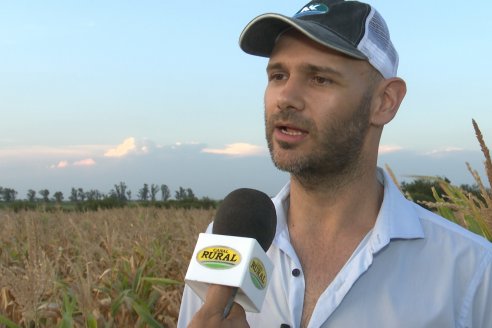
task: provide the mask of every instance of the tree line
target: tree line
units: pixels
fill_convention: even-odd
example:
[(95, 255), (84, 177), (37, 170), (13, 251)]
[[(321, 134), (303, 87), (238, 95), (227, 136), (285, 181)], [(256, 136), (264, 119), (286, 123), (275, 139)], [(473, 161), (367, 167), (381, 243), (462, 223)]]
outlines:
[(15, 209), (23, 208), (28, 209), (34, 208), (40, 205), (66, 205), (70, 204), (79, 209), (94, 209), (119, 207), (134, 203), (146, 205), (173, 207), (199, 207), (204, 208), (215, 207), (217, 202), (207, 197), (199, 199), (190, 188), (179, 187), (174, 193), (174, 200), (172, 197), (171, 191), (166, 184), (150, 184), (144, 183), (134, 196), (131, 191), (127, 186), (125, 182), (118, 182), (107, 194), (103, 193), (96, 189), (85, 190), (81, 188), (72, 187), (67, 199), (61, 191), (57, 191), (52, 194), (48, 189), (42, 189), (37, 191), (33, 189), (29, 189), (26, 194), (26, 198), (22, 200), (17, 198), (18, 192), (14, 189), (0, 186), (0, 202)]
[[(174, 193), (174, 199), (172, 199), (169, 187), (165, 184), (143, 184), (134, 197), (131, 190), (127, 186), (125, 182), (119, 182), (106, 195), (96, 189), (84, 190), (80, 188), (72, 188), (66, 200), (63, 192), (57, 191), (51, 194), (47, 188), (36, 191), (32, 189), (28, 189), (25, 201), (17, 200), (18, 193), (15, 189), (0, 187), (0, 203), (16, 209), (29, 209), (38, 207), (41, 203), (44, 207), (48, 204), (56, 205), (69, 204), (80, 210), (120, 207), (131, 204), (173, 207), (196, 208), (215, 208), (219, 202), (206, 197), (198, 199), (191, 188), (184, 188), (180, 186)], [(416, 178), (412, 182), (401, 182), (401, 188), (404, 193), (410, 195), (413, 200), (426, 207), (425, 202), (434, 202), (433, 188), (439, 196), (444, 193), (441, 187), (436, 179)], [(472, 194), (480, 199), (483, 198), (477, 185), (461, 184), (460, 188), (466, 192)], [(448, 179), (442, 178), (449, 183)]]
[[(115, 198), (122, 201), (132, 201), (132, 191), (127, 186), (125, 182), (120, 182), (119, 184), (115, 184), (113, 189), (110, 190), (109, 193), (105, 194), (96, 189), (85, 191), (81, 188), (72, 188), (67, 200), (71, 202), (78, 202), (100, 200), (107, 198)], [(165, 184), (157, 185), (144, 183), (143, 187), (138, 190), (136, 200), (141, 201), (168, 201), (171, 197), (171, 193), (169, 187)], [(25, 200), (32, 202), (40, 201), (47, 202), (62, 202), (66, 199), (61, 191), (54, 192), (51, 197), (49, 189), (42, 189), (38, 191), (28, 189)], [(175, 200), (198, 200), (191, 188), (184, 188), (180, 186), (174, 193)], [(18, 192), (12, 188), (5, 188), (0, 185), (0, 201), (7, 202), (17, 201)]]

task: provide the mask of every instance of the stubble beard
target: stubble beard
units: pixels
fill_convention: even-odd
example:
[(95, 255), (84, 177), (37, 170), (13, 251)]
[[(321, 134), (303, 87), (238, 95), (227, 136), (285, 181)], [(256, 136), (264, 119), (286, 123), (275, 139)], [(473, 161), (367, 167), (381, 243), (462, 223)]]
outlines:
[[(313, 121), (303, 117), (294, 109), (287, 109), (274, 114), (267, 120), (265, 115), (266, 137), (271, 157), (273, 162), (278, 169), (288, 172), (306, 188), (313, 189), (319, 186), (328, 184), (332, 190), (360, 176), (362, 169), (361, 164), (362, 148), (370, 125), (369, 121), (370, 113), (371, 95), (368, 91), (362, 98), (356, 111), (349, 117), (345, 119), (332, 120), (329, 124), (317, 130)], [(317, 141), (318, 145), (311, 152), (296, 156), (282, 156), (282, 154), (294, 148), (291, 144), (279, 142), (274, 146), (273, 140), (274, 122), (280, 120), (294, 122), (298, 127), (308, 130), (312, 139)]]

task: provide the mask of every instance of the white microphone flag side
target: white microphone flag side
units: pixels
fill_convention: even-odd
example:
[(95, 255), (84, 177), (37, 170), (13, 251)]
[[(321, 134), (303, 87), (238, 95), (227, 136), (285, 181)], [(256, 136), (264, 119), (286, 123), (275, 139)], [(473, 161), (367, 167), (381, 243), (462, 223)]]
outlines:
[(204, 301), (209, 284), (214, 284), (235, 287), (239, 289), (234, 301), (241, 305), (247, 312), (260, 312), (267, 290), (273, 268), (273, 264), (257, 241), (253, 238), (201, 233), (199, 237), (185, 277), (185, 283)]

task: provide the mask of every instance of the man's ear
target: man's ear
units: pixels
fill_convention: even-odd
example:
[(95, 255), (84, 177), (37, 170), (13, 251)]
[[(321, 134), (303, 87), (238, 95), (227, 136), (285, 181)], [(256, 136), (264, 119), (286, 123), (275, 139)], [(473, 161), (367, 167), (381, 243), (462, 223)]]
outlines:
[(393, 119), (396, 114), (401, 103), (406, 93), (406, 83), (400, 78), (393, 78), (382, 80), (379, 85), (375, 94), (376, 100), (373, 104), (374, 106), (371, 121), (372, 124), (382, 127)]

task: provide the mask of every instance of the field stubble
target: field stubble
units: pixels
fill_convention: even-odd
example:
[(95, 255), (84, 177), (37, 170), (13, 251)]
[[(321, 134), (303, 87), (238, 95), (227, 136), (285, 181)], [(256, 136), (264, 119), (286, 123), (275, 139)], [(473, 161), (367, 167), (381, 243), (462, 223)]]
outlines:
[(24, 327), (52, 327), (56, 326), (79, 327), (172, 327), (176, 325), (185, 274), (198, 234), (204, 230), (213, 217), (215, 210), (194, 210), (162, 209), (147, 207), (138, 207), (79, 213), (29, 211), (16, 213), (7, 211), (0, 212), (1, 229), (0, 234), (0, 327), (18, 325)]

